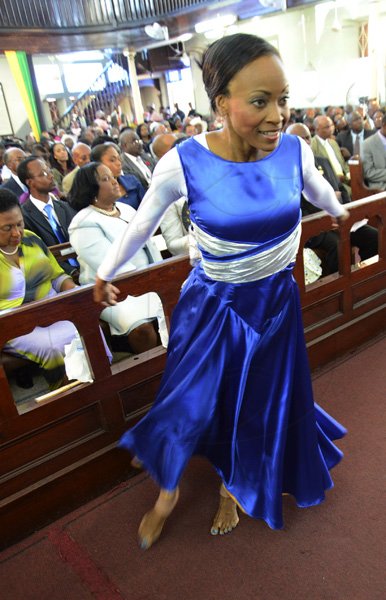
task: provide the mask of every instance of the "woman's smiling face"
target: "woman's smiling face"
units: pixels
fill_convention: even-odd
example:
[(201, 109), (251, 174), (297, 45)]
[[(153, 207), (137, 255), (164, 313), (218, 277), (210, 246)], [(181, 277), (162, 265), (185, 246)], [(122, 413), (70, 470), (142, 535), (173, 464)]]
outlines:
[(231, 136), (231, 141), (238, 145), (248, 146), (267, 153), (273, 152), (279, 142), (281, 133), (290, 115), (288, 104), (288, 84), (281, 61), (276, 55), (267, 55), (254, 60), (239, 71), (228, 84), (228, 95), (221, 95), (216, 99), (220, 114), (224, 116), (226, 125)]

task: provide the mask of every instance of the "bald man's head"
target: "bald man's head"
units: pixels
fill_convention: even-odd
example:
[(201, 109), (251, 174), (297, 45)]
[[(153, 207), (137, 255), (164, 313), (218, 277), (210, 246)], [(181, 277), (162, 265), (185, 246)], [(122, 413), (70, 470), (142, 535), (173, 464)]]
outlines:
[(17, 169), (19, 165), (26, 157), (25, 152), (19, 148), (15, 147), (9, 147), (4, 153), (3, 159), (5, 164), (10, 170), (13, 174), (17, 175)]
[(152, 151), (159, 159), (171, 149), (176, 141), (176, 136), (172, 134), (162, 134), (155, 137), (152, 143)]
[(293, 123), (286, 129), (286, 133), (292, 135), (296, 135), (300, 137), (306, 141), (310, 146), (311, 142), (311, 134), (309, 128), (305, 125), (301, 123)]
[(323, 139), (327, 139), (330, 138), (334, 131), (334, 126), (333, 122), (331, 118), (327, 116), (320, 115), (314, 119), (313, 124), (316, 134)]
[(72, 157), (74, 162), (77, 166), (81, 167), (90, 162), (90, 156), (91, 150), (89, 146), (82, 142), (78, 142), (74, 147), (72, 153)]

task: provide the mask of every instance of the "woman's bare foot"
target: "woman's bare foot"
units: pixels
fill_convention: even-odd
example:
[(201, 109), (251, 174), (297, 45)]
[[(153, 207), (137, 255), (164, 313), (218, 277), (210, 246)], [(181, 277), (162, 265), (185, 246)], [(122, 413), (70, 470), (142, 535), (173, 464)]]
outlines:
[(211, 530), (211, 535), (223, 535), (230, 532), (238, 525), (239, 519), (237, 509), (237, 505), (227, 492), (223, 484), (222, 483), (220, 490), (220, 500), (219, 507), (214, 519)]
[(149, 549), (158, 539), (162, 531), (162, 529), (167, 518), (171, 513), (177, 503), (179, 496), (179, 489), (177, 488), (170, 492), (162, 489), (158, 498), (153, 508), (145, 514), (141, 522), (138, 533), (139, 541), (140, 545), (143, 550)]

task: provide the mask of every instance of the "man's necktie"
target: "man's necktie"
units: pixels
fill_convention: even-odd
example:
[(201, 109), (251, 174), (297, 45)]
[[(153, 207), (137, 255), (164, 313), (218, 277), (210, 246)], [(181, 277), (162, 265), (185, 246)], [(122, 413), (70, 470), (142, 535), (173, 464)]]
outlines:
[(355, 155), (359, 155), (360, 153), (360, 137), (357, 133), (354, 144), (353, 153)]
[(46, 204), (45, 208), (44, 206), (44, 211), (47, 216), (48, 220), (55, 235), (59, 243), (63, 243), (67, 241), (60, 227), (53, 214), (53, 208), (50, 204)]
[[(60, 227), (53, 214), (53, 208), (50, 204), (46, 204), (44, 208), (44, 213), (46, 214), (54, 234), (59, 242), (59, 243), (63, 243), (67, 241)], [(79, 264), (76, 260), (72, 258), (68, 258), (68, 263), (78, 269)]]

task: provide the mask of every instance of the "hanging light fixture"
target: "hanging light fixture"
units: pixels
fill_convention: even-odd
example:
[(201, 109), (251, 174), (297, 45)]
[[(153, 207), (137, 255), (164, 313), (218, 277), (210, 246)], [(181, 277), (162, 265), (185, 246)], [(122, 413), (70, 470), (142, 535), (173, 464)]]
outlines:
[(154, 23), (150, 25), (146, 25), (144, 29), (146, 34), (151, 38), (157, 40), (168, 40), (169, 38), (168, 28), (165, 26), (160, 25), (158, 22), (154, 22)]

